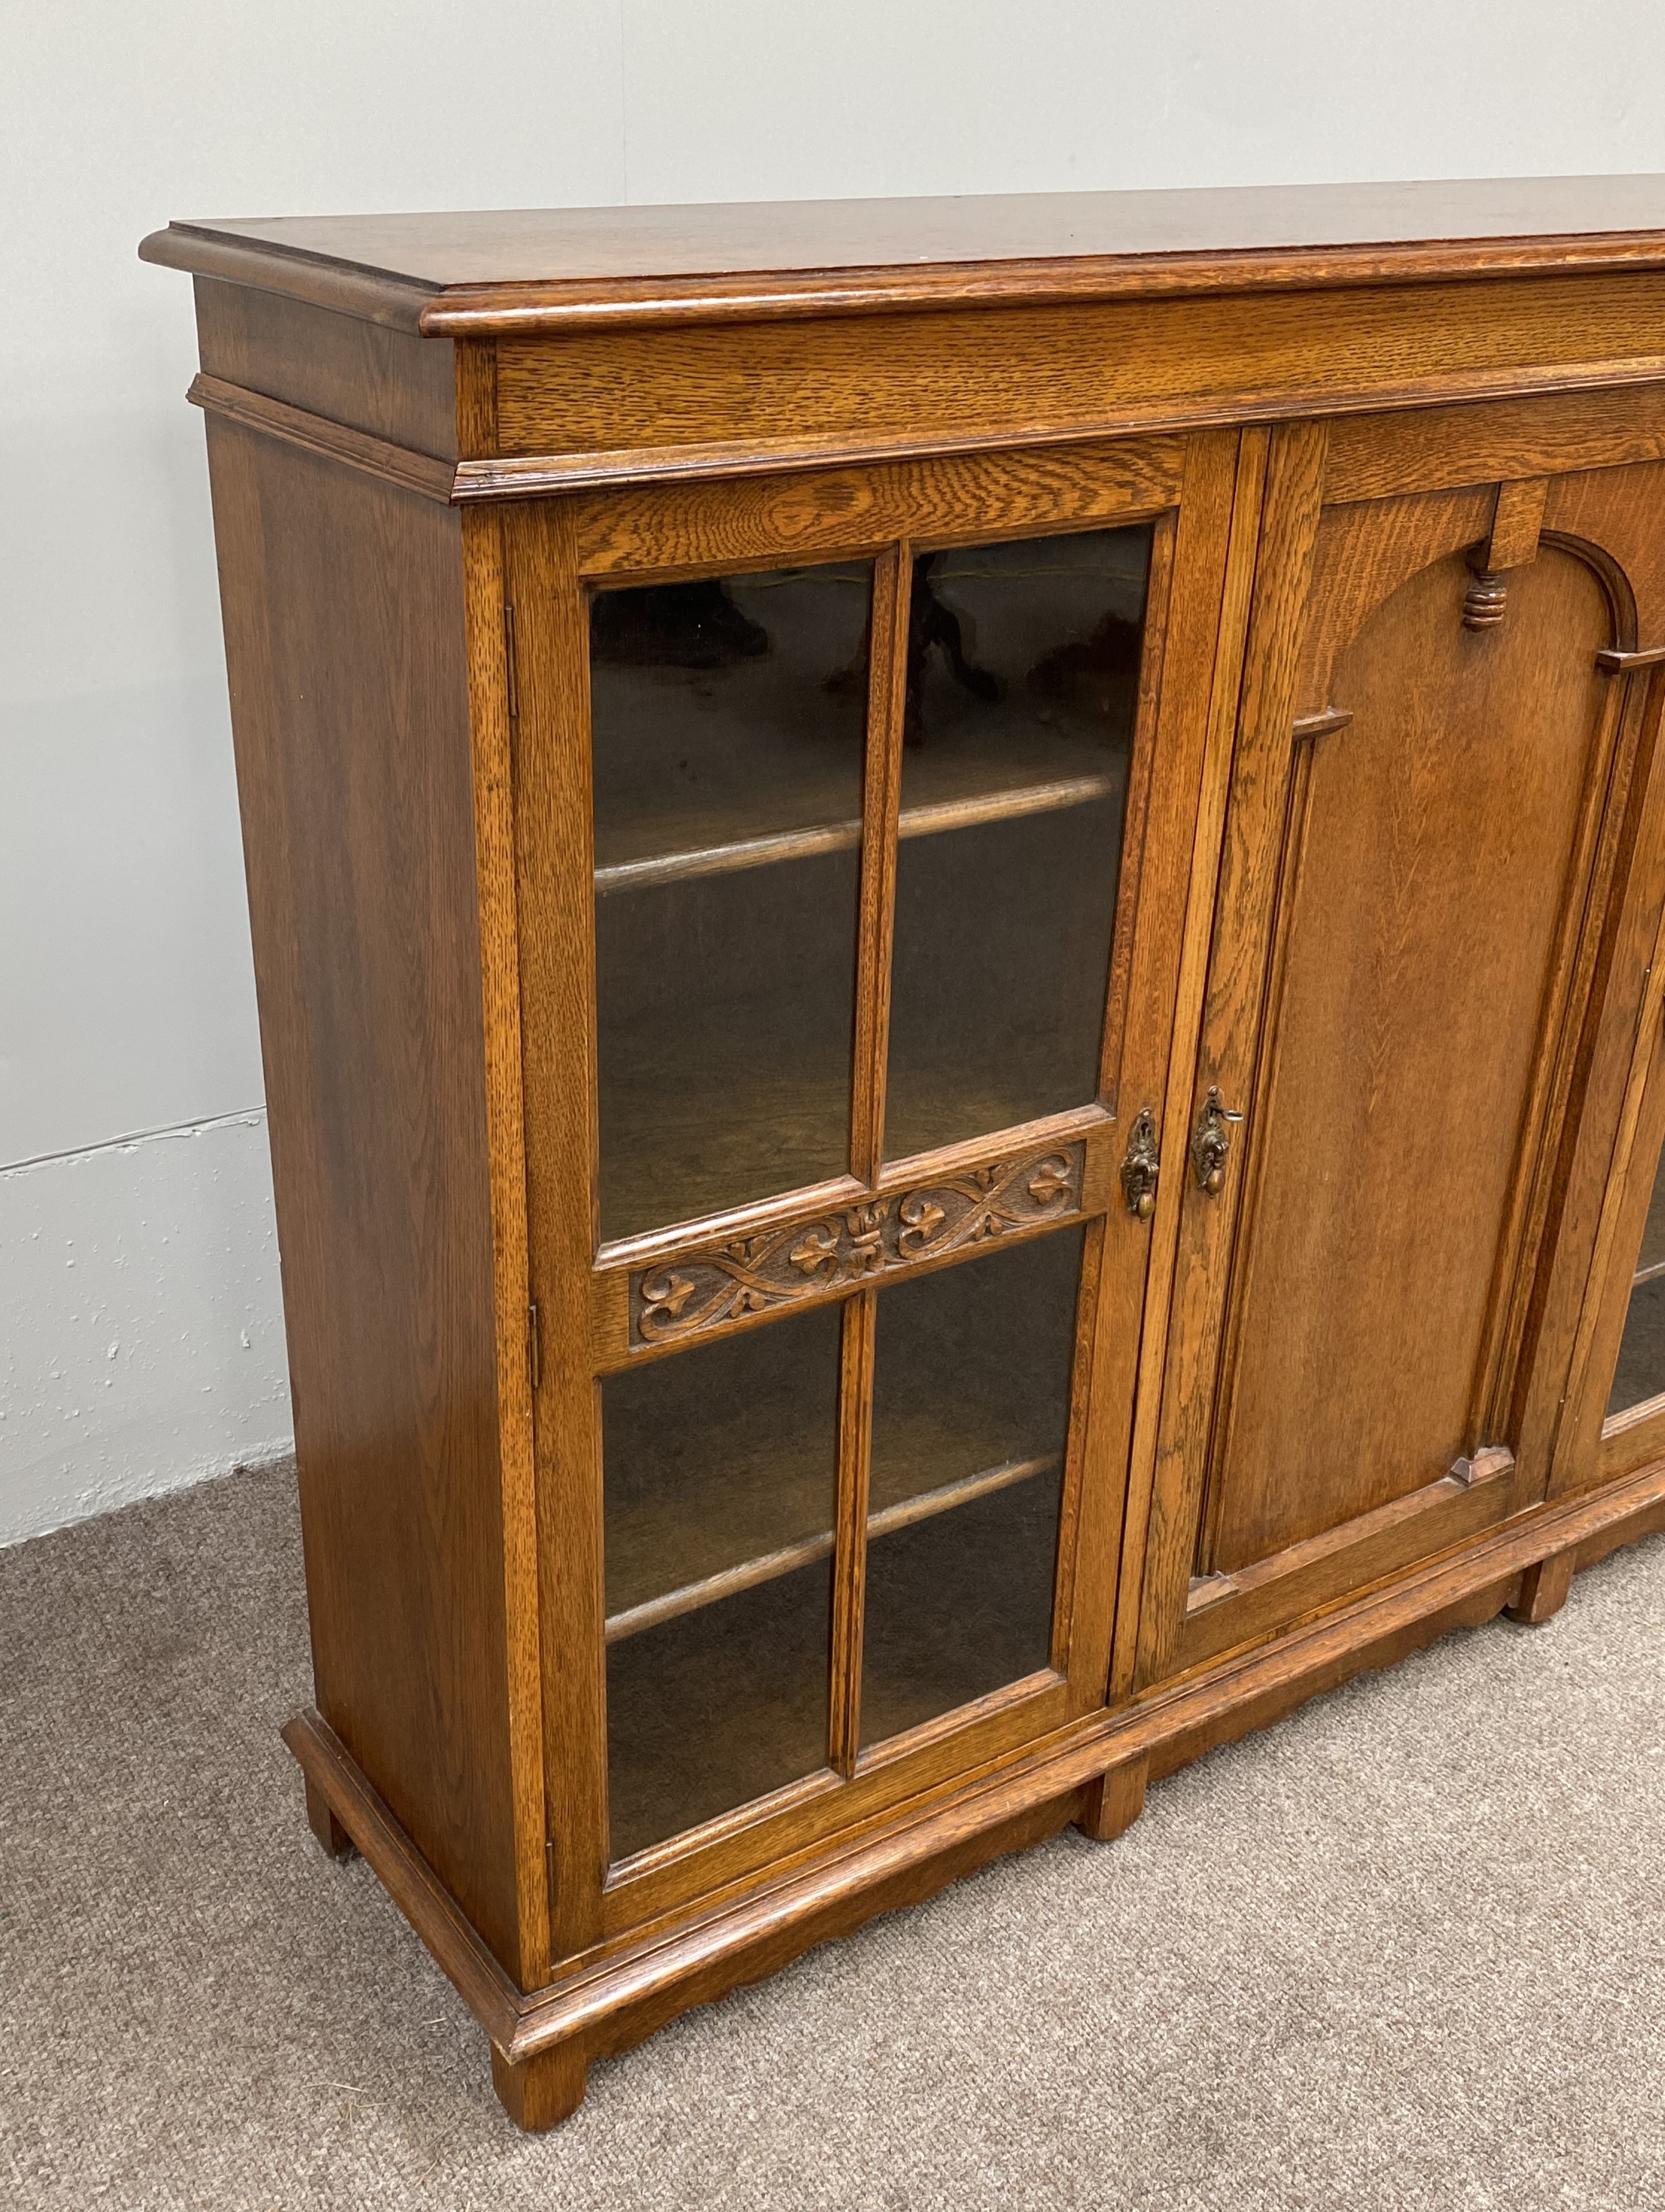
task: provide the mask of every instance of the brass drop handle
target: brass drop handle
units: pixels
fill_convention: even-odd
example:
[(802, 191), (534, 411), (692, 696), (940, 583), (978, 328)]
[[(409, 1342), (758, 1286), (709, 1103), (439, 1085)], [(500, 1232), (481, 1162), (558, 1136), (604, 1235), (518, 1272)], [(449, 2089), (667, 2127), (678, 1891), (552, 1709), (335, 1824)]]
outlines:
[(1218, 1195), (1224, 1185), (1226, 1161), (1230, 1148), (1230, 1126), (1243, 1120), (1242, 1112), (1226, 1108), (1218, 1087), (1210, 1086), (1194, 1133), (1191, 1148), (1192, 1159), (1199, 1186), (1207, 1195)]
[(1121, 1169), (1121, 1180), (1128, 1212), (1141, 1221), (1149, 1221), (1154, 1213), (1160, 1161), (1156, 1126), (1152, 1111), (1148, 1107), (1140, 1109), (1131, 1127), (1127, 1148)]

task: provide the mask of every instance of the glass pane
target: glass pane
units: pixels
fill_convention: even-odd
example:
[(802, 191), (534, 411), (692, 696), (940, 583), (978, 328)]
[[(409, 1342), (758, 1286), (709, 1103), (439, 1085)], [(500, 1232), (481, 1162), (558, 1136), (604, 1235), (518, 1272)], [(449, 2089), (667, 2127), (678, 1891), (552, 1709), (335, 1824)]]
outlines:
[(1614, 1378), (1607, 1408), (1608, 1417), (1665, 1394), (1665, 1160), (1662, 1160), (1656, 1179), (1639, 1254)]
[(605, 1378), (603, 1386), (605, 1522), (610, 1798), (613, 1858), (621, 1857), (823, 1767), (827, 1757), (829, 1639), (837, 1429), (839, 1310), (827, 1307)]
[(883, 1291), (878, 1294), (860, 1734), (864, 1747), (951, 1710), (1048, 1665), (1059, 1516), (1081, 1253), (1081, 1230), (1058, 1232)]
[(846, 1170), (872, 566), (856, 562), (597, 593), (592, 604), (592, 713), (593, 731), (602, 1236), (612, 1239), (838, 1176)]
[(885, 1146), (892, 1159), (1091, 1102), (1096, 1097), (1151, 553), (1150, 526), (921, 555), (914, 564)]

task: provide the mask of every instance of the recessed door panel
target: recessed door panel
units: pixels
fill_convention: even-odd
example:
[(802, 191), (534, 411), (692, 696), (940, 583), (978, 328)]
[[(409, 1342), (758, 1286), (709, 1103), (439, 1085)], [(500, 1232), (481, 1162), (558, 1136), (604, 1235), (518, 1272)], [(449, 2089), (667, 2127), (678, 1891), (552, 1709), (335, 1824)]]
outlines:
[(1274, 942), (1275, 997), (1253, 1133), (1255, 1175), (1236, 1294), (1234, 1355), (1211, 1477), (1215, 1510), (1200, 1571), (1231, 1572), (1440, 1479), (1469, 1447), (1487, 1327), (1541, 1043), (1540, 1029), (1606, 692), (1594, 656), (1608, 635), (1606, 598), (1593, 571), (1570, 553), (1546, 550), (1511, 583), (1506, 621), (1490, 634), (1464, 629), (1461, 610), (1473, 573), (1456, 553), (1425, 567), (1388, 597), (1334, 663), (1333, 701), (1352, 711), (1346, 726), (1303, 740), (1293, 772), (1285, 895)]
[(1324, 429), (1312, 424), (1274, 440), (1192, 1098), (1139, 1627), (1117, 1650), (1117, 1683), (1157, 1680), (1472, 1535), (1546, 1492), (1553, 1440), (1555, 1386), (1535, 1363), (1571, 1357), (1568, 1302), (1548, 1304), (1568, 1198), (1561, 1161), (1580, 1124), (1609, 921), (1630, 853), (1642, 702), (1600, 662), (1633, 633), (1634, 605), (1616, 541), (1635, 489), (1569, 501), (1546, 479), (1465, 485), (1324, 507)]
[(860, 1742), (866, 1747), (1048, 1667), (1053, 1644), (1054, 1585), (1082, 1252), (1081, 1231), (1065, 1230), (884, 1291), (878, 1297), (866, 1562)]
[(602, 1395), (611, 1857), (618, 1859), (815, 1771), (827, 1763), (829, 1599), (836, 1510), (839, 1311), (826, 1308), (606, 1379)]

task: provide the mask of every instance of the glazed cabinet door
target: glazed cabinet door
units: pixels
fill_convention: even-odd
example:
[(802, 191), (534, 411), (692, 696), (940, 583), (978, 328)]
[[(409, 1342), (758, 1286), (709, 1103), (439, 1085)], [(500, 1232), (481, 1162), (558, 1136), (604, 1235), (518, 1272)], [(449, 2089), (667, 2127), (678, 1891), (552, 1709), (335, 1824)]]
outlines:
[[(1618, 957), (1622, 894), (1634, 868), (1653, 739), (1645, 687), (1626, 656), (1661, 636), (1665, 467), (1586, 467), (1591, 428), (1558, 401), (1281, 430), (1273, 441), (1194, 1079), (1182, 1115), (1170, 1109), (1167, 1177), (1184, 1181), (1153, 1452), (1140, 1618), (1127, 1613), (1115, 1667), (1119, 1688), (1164, 1680), (1475, 1534), (1546, 1494), (1595, 1207), (1571, 1166), (1577, 1148), (1610, 1147), (1620, 1100), (1612, 1080), (1591, 1081), (1593, 1046), (1613, 994), (1633, 1007), (1638, 978)], [(1622, 419), (1611, 441), (1615, 458), (1637, 447)]]
[(547, 1749), (559, 1943), (570, 1954), (1063, 1727), (1104, 1698), (1155, 1169), (1136, 1171), (1160, 1113), (1237, 483), (1237, 439), (1216, 434), (773, 481), (610, 492), (511, 512), (504, 526), (505, 592), (512, 627), (532, 1261), (542, 1354), (536, 1401)]

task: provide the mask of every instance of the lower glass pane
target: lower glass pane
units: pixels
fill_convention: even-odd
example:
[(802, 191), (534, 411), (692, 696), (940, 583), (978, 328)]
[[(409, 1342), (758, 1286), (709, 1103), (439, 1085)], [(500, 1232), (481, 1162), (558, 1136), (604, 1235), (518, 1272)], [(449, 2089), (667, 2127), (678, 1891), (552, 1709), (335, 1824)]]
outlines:
[(866, 1747), (1048, 1666), (1082, 1239), (1079, 1228), (1054, 1233), (881, 1291), (878, 1297), (861, 1705), (861, 1742)]
[(607, 1650), (611, 1856), (619, 1859), (814, 1771), (826, 1764), (831, 1569), (828, 1559), (678, 1617)]
[(836, 1457), (840, 1311), (826, 1307), (608, 1377), (603, 1386), (608, 1721), (611, 1856), (620, 1858), (817, 1770), (826, 1764), (831, 1560)]
[(1657, 1171), (1637, 1266), (1616, 1370), (1607, 1407), (1609, 1417), (1665, 1394), (1665, 1163), (1663, 1159)]

